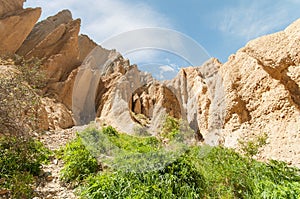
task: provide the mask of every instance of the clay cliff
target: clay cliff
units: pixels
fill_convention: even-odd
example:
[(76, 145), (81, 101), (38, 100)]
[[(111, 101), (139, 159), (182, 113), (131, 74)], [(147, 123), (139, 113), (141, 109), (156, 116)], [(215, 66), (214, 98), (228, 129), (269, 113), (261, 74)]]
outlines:
[(153, 79), (151, 75), (138, 70), (138, 66), (132, 65), (115, 50), (107, 50), (98, 45), (85, 35), (79, 35), (81, 20), (73, 19), (70, 11), (65, 10), (36, 24), (41, 12), (40, 8), (32, 9), (22, 9), (23, 0), (5, 0), (0, 3), (0, 54), (4, 56), (16, 53), (27, 59), (36, 57), (42, 60), (43, 65), (42, 69), (46, 74), (47, 85), (43, 90), (43, 95), (42, 99), (47, 117), (41, 118), (45, 130), (53, 129), (68, 128), (74, 125), (82, 125), (94, 121), (101, 124), (109, 124), (121, 131), (132, 134), (136, 128), (145, 128), (155, 135), (160, 126), (164, 115), (168, 114), (174, 117), (185, 119), (190, 126), (207, 144), (238, 148), (238, 140), (246, 140), (261, 133), (266, 133), (268, 137), (267, 143), (256, 157), (260, 159), (275, 159), (287, 161), (296, 166), (300, 166), (300, 149), (297, 145), (300, 141), (300, 87), (300, 19), (281, 32), (261, 37), (252, 41), (229, 57), (227, 62), (222, 64), (214, 57), (201, 66), (182, 69), (173, 80), (161, 82)]

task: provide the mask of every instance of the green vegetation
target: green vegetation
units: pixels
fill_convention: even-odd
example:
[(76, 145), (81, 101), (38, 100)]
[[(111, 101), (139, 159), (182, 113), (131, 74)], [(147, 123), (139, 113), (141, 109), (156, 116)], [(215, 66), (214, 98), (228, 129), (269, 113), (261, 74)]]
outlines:
[[(220, 147), (198, 146), (188, 146), (183, 150), (172, 147), (171, 150), (154, 137), (137, 137), (119, 133), (111, 127), (107, 127), (100, 130), (89, 128), (79, 134), (77, 139), (69, 144), (64, 150), (64, 155), (69, 154), (70, 150), (69, 146), (76, 143), (81, 146), (72, 149), (72, 155), (80, 157), (79, 151), (85, 149), (84, 153), (91, 152), (94, 158), (92, 162), (97, 161), (100, 166), (97, 170), (90, 170), (89, 162), (91, 157), (79, 160), (81, 162), (73, 161), (73, 164), (80, 165), (82, 173), (78, 173), (78, 170), (74, 169), (74, 175), (81, 176), (78, 188), (80, 197), (83, 198), (120, 198), (256, 198), (288, 198), (295, 199), (299, 198), (300, 192), (300, 170), (295, 168), (289, 167), (286, 163), (274, 161), (267, 163), (257, 162), (249, 156), (243, 156), (230, 149)], [(65, 159), (67, 165), (69, 165), (68, 159)], [(261, 137), (262, 141), (266, 139)], [(73, 160), (77, 158), (73, 156)], [(79, 179), (76, 177), (72, 179)]]
[(239, 144), (242, 151), (246, 156), (253, 157), (253, 156), (258, 154), (260, 148), (266, 145), (268, 136), (266, 133), (264, 133), (259, 135), (258, 135), (254, 137), (250, 140), (249, 141), (245, 141), (239, 140)]
[(33, 189), (35, 184), (34, 177), (35, 176), (39, 175), (40, 170), (42, 163), (46, 162), (51, 154), (51, 152), (47, 149), (39, 142), (32, 139), (22, 139), (15, 137), (1, 137), (0, 140), (0, 190), (9, 190), (12, 198), (29, 198), (33, 196)]
[[(138, 130), (135, 136), (120, 133), (110, 126), (98, 130), (91, 127), (78, 134), (76, 139), (70, 142), (58, 152), (58, 156), (64, 160), (64, 168), (61, 172), (61, 179), (78, 187), (80, 197), (92, 199), (109, 198), (216, 198), (270, 198), (299, 199), (300, 193), (300, 169), (289, 167), (286, 163), (275, 161), (267, 163), (258, 162), (251, 158), (259, 152), (259, 148), (266, 144), (267, 137), (265, 134), (257, 137), (247, 142), (240, 141), (241, 148), (245, 155), (243, 156), (230, 149), (219, 147), (200, 146), (188, 145), (187, 140), (191, 140), (193, 135), (187, 125), (182, 121), (167, 116), (158, 138), (151, 136), (143, 129)], [(17, 67), (21, 72), (11, 72), (0, 78), (0, 193), (8, 192), (11, 198), (30, 198), (34, 197), (35, 176), (39, 175), (42, 163), (46, 162), (51, 154), (41, 143), (30, 138), (31, 133), (38, 131), (37, 113), (39, 109), (40, 101), (37, 90), (43, 86), (42, 78), (37, 73), (39, 65), (38, 61), (27, 62), (20, 59)]]
[(170, 142), (177, 145), (180, 144), (184, 144), (191, 145), (195, 138), (195, 136), (194, 132), (189, 126), (186, 121), (185, 121), (181, 119), (177, 119), (170, 116), (165, 116), (162, 127), (159, 134), (161, 138), (166, 139)]
[(63, 154), (61, 158), (63, 159), (65, 163), (64, 168), (61, 172), (61, 179), (67, 182), (71, 182), (72, 181), (77, 182), (87, 177), (89, 174), (97, 172), (99, 167), (97, 161), (85, 147), (82, 143), (81, 137), (77, 137), (74, 141), (70, 143), (65, 146), (64, 151), (59, 152)]
[(165, 123), (164, 121), (163, 126), (160, 133), (162, 137), (170, 139), (174, 139), (181, 140), (182, 138), (180, 130), (180, 121), (178, 119), (168, 116), (165, 119)]
[(38, 120), (38, 114), (40, 107), (40, 97), (36, 94), (40, 91), (36, 90), (43, 86), (43, 82), (42, 73), (38, 71), (41, 63), (37, 60), (33, 59), (29, 61), (25, 61), (21, 58), (16, 57), (14, 61), (12, 59), (4, 61), (1, 58), (1, 62), (6, 63), (5, 65), (14, 65), (2, 70), (4, 70), (0, 77), (0, 192), (8, 194), (12, 198), (30, 198), (34, 196), (35, 176), (39, 175), (41, 166), (49, 157), (51, 153), (40, 143), (31, 138), (31, 133), (38, 132), (39, 121)]

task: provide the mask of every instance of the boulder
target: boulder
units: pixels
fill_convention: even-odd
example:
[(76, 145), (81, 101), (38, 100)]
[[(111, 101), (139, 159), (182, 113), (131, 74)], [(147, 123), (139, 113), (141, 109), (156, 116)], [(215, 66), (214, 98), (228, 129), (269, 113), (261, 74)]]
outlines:
[(46, 98), (42, 98), (42, 102), (44, 106), (46, 113), (47, 111), (48, 119), (49, 129), (54, 130), (58, 130), (63, 129), (70, 128), (75, 125), (74, 124), (74, 123), (71, 112), (66, 108), (64, 104), (57, 102), (53, 99), (49, 98), (44, 97)]

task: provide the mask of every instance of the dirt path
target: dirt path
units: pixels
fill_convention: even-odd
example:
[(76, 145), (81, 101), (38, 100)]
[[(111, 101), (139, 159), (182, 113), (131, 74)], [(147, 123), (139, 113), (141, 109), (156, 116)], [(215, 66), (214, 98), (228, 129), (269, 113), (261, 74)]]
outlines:
[[(46, 165), (43, 165), (43, 172), (38, 180), (39, 182), (36, 190), (40, 197), (36, 197), (33, 199), (75, 199), (77, 198), (74, 193), (74, 190), (66, 187), (64, 183), (60, 181), (59, 176), (60, 171), (63, 167), (63, 163), (62, 160), (58, 160), (53, 157), (50, 164)], [(52, 150), (56, 150), (65, 145), (76, 136), (76, 132), (78, 131), (78, 126), (70, 129), (58, 131), (50, 131), (41, 136), (39, 136), (39, 140), (47, 147)]]

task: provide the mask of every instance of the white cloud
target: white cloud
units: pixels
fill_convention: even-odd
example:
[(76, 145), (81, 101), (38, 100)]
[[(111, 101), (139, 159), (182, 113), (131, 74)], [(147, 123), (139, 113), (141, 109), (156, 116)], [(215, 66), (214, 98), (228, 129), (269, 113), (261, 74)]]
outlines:
[(245, 1), (240, 1), (240, 3), (234, 6), (224, 8), (219, 17), (223, 18), (218, 25), (219, 30), (228, 35), (234, 36), (239, 38), (243, 38), (243, 40), (248, 40), (262, 35), (271, 33), (279, 30), (282, 26), (286, 26), (294, 20), (299, 16), (298, 12), (295, 6), (292, 5), (287, 7), (287, 1), (294, 1), (296, 0), (276, 1), (269, 1), (254, 0), (250, 3)]
[[(64, 9), (70, 9), (74, 18), (82, 18), (81, 32), (88, 35), (99, 44), (107, 48), (115, 48), (125, 56), (130, 59), (132, 64), (136, 62), (140, 66), (144, 65), (147, 70), (149, 65), (155, 68), (149, 72), (155, 75), (160, 74), (162, 79), (166, 76), (174, 75), (178, 72), (174, 71), (180, 67), (177, 66), (198, 65), (207, 60), (209, 56), (206, 51), (193, 40), (183, 34), (171, 30), (173, 26), (173, 21), (147, 4), (137, 0), (87, 0), (83, 1), (67, 0), (27, 0), (25, 7), (35, 7), (40, 6), (43, 10), (41, 19), (51, 16)], [(159, 71), (159, 66), (170, 66), (176, 62), (175, 69), (163, 67), (163, 71)], [(109, 46), (105, 45), (109, 38), (116, 42)], [(165, 55), (174, 53), (178, 56), (173, 55), (169, 60), (165, 60)], [(132, 33), (128, 35), (127, 32), (137, 30), (136, 34)], [(145, 28), (145, 33), (137, 31)], [(125, 49), (122, 52), (122, 43)], [(161, 75), (160, 72), (167, 72)], [(150, 28), (154, 28), (151, 33)], [(120, 34), (124, 36), (119, 38)]]
[(42, 18), (52, 15), (63, 9), (70, 9), (73, 14), (74, 18), (82, 18), (82, 23), (81, 32), (88, 35), (99, 43), (117, 34), (139, 28), (152, 27), (166, 27), (171, 28), (172, 26), (169, 19), (165, 16), (159, 13), (147, 4), (134, 2), (128, 3), (130, 1), (114, 0), (87, 0), (83, 1), (67, 0), (62, 1), (60, 0), (27, 0), (25, 7), (35, 7), (40, 6), (43, 10)]
[(164, 72), (173, 72), (176, 70), (170, 66), (166, 65), (158, 67)]

